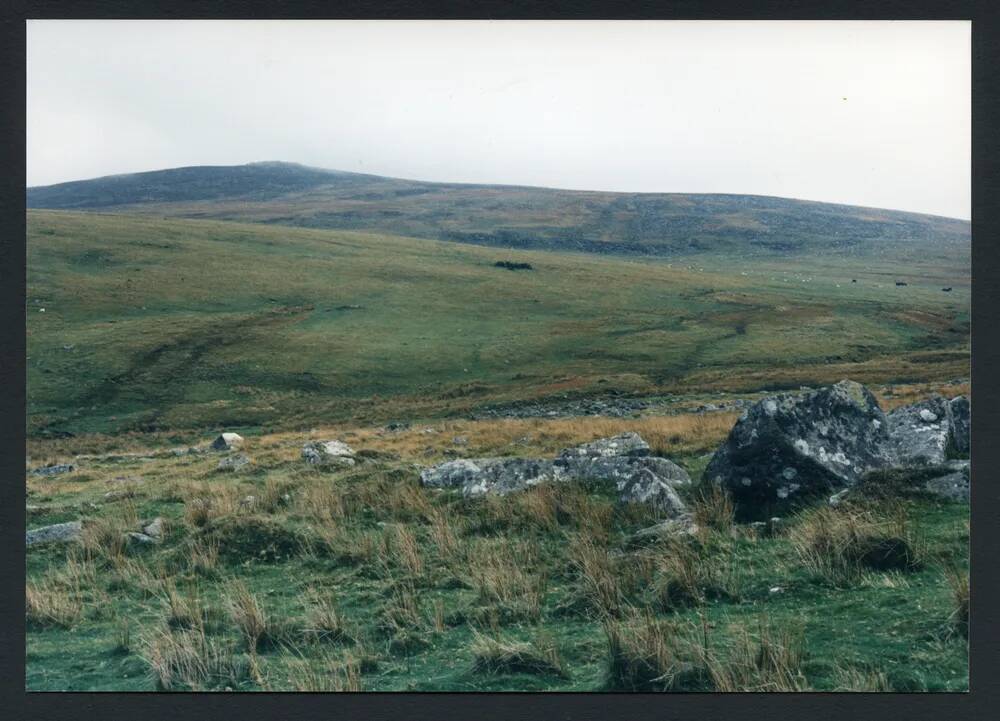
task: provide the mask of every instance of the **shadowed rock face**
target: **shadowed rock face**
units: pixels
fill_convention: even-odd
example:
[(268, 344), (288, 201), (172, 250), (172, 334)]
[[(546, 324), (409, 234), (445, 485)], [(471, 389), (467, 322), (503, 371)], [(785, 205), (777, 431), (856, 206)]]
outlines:
[(717, 450), (705, 472), (705, 477), (728, 488), (737, 500), (761, 503), (779, 502), (792, 498), (817, 494), (856, 483), (865, 472), (891, 465), (892, 458), (887, 419), (874, 397), (864, 386), (852, 381), (842, 381), (831, 387), (799, 394), (782, 394), (763, 399), (744, 412), (721, 447)]
[(963, 396), (958, 396), (949, 401), (947, 407), (947, 414), (951, 428), (951, 439), (954, 449), (959, 453), (965, 455), (970, 454), (970, 436), (971, 406), (969, 400)]

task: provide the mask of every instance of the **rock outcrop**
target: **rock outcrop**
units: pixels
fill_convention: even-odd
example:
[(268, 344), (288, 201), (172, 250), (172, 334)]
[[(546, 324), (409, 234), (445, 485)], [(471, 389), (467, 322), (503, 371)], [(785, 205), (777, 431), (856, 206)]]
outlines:
[(963, 396), (957, 396), (949, 401), (947, 407), (947, 415), (950, 425), (951, 438), (954, 450), (959, 454), (967, 456), (970, 452), (970, 437), (971, 405), (968, 399)]
[(888, 414), (890, 435), (897, 464), (903, 466), (926, 465), (940, 465), (946, 462), (951, 454), (964, 455), (969, 454), (970, 403), (966, 398), (961, 396), (948, 400), (938, 395), (929, 398), (914, 404), (897, 408)]
[(762, 399), (744, 412), (721, 447), (716, 451), (705, 472), (705, 477), (729, 489), (737, 501), (756, 503), (780, 502), (792, 498), (823, 493), (855, 484), (866, 472), (891, 465), (893, 458), (887, 419), (874, 396), (863, 386), (853, 381), (841, 381), (833, 386), (798, 394), (782, 394)]
[(690, 478), (684, 470), (666, 459), (651, 456), (649, 447), (638, 434), (631, 433), (563, 450), (556, 459), (500, 458), (455, 459), (421, 471), (421, 482), (424, 486), (439, 488), (460, 488), (465, 496), (474, 497), (489, 494), (503, 495), (524, 490), (540, 483), (573, 481), (601, 484), (614, 488), (620, 501), (624, 503), (640, 503), (657, 506), (669, 517), (685, 515), (687, 511), (674, 487), (690, 484)]
[(310, 465), (327, 465), (343, 467), (354, 466), (356, 461), (354, 450), (346, 444), (337, 440), (329, 441), (315, 441), (304, 444), (301, 454), (302, 458)]
[(65, 543), (79, 540), (82, 533), (82, 524), (79, 520), (36, 528), (26, 532), (26, 547), (48, 543)]
[(252, 463), (251, 459), (245, 454), (239, 453), (220, 459), (216, 469), (220, 471), (237, 472), (247, 469)]
[(34, 475), (48, 476), (59, 475), (71, 472), (75, 470), (75, 466), (72, 464), (56, 464), (52, 465), (36, 468), (30, 472)]

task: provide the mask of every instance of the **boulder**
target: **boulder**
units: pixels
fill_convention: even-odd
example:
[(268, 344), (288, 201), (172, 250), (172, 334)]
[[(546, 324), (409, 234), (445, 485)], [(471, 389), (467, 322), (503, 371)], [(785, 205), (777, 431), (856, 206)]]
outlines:
[(76, 467), (72, 464), (56, 464), (52, 465), (36, 468), (30, 472), (35, 475), (47, 476), (58, 475), (74, 471)]
[(946, 462), (951, 433), (948, 416), (949, 402), (939, 396), (933, 396), (918, 403), (898, 408), (888, 414), (890, 438), (899, 465), (937, 465)]
[(124, 539), (127, 547), (132, 548), (139, 548), (152, 546), (159, 542), (158, 540), (144, 533), (134, 532), (126, 532)]
[(971, 409), (969, 400), (963, 396), (957, 396), (948, 402), (946, 411), (950, 426), (952, 448), (959, 454), (966, 456), (970, 453), (970, 431)]
[(684, 470), (666, 459), (648, 456), (649, 446), (636, 434), (630, 433), (563, 450), (555, 460), (516, 458), (455, 459), (423, 470), (420, 477), (423, 486), (438, 488), (461, 488), (464, 495), (470, 497), (492, 494), (504, 495), (526, 489), (543, 482), (585, 481), (613, 485), (620, 501), (624, 503), (641, 503), (655, 506), (671, 517), (686, 513), (686, 508), (674, 489), (678, 486), (690, 484), (690, 478)]
[(26, 532), (26, 546), (30, 546), (57, 542), (62, 543), (78, 541), (82, 532), (82, 524), (79, 520), (46, 526)]
[(660, 540), (695, 535), (699, 529), (690, 514), (685, 513), (636, 532), (626, 539), (625, 548), (635, 548), (650, 545)]
[(221, 459), (217, 466), (217, 470), (222, 471), (237, 472), (243, 470), (253, 463), (250, 458), (245, 454), (239, 453)]
[(617, 436), (597, 440), (571, 448), (565, 449), (559, 454), (559, 459), (622, 457), (642, 457), (650, 455), (650, 447), (636, 432), (627, 432)]
[(337, 440), (329, 441), (315, 441), (307, 443), (303, 446), (301, 457), (308, 463), (312, 465), (333, 465), (347, 467), (355, 465), (355, 452), (349, 445)]
[(235, 449), (242, 446), (244, 442), (243, 437), (235, 433), (228, 432), (224, 432), (215, 439), (211, 445), (211, 449), (222, 451)]
[(438, 488), (461, 488), (465, 497), (474, 497), (489, 494), (505, 495), (512, 492), (521, 491), (542, 482), (553, 481), (557, 479), (552, 461), (537, 459), (513, 458), (482, 458), (478, 459), (459, 459), (436, 465), (421, 472), (420, 479), (423, 486)]
[(970, 499), (970, 466), (969, 461), (958, 460), (945, 463), (938, 467), (942, 474), (924, 481), (924, 490), (936, 496), (950, 500), (968, 503)]
[(799, 496), (818, 494), (853, 485), (868, 471), (885, 467), (893, 461), (887, 419), (869, 390), (856, 382), (842, 381), (833, 386), (803, 393), (780, 394), (760, 400), (743, 413), (724, 442), (712, 457), (703, 477), (727, 487), (738, 501), (768, 504)]

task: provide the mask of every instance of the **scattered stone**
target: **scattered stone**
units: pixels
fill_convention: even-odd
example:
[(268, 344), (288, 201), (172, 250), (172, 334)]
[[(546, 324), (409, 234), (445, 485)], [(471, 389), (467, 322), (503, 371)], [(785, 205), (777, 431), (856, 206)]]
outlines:
[(155, 539), (158, 539), (162, 538), (164, 529), (162, 517), (156, 517), (151, 522), (144, 526), (142, 530), (144, 534)]
[(36, 468), (31, 471), (32, 475), (49, 476), (58, 475), (75, 471), (75, 466), (72, 464), (54, 464), (47, 466)]
[(355, 465), (355, 452), (349, 445), (337, 440), (329, 441), (315, 441), (307, 443), (303, 446), (301, 456), (308, 463), (312, 465), (333, 465), (343, 467), (350, 467)]
[(238, 453), (221, 459), (217, 466), (217, 470), (222, 471), (236, 472), (241, 471), (249, 466), (253, 462), (246, 454)]
[(224, 432), (215, 439), (211, 445), (212, 450), (231, 450), (242, 446), (244, 442), (243, 437), (235, 433), (228, 432)]
[(391, 422), (385, 426), (385, 430), (391, 432), (398, 432), (407, 430), (410, 428), (410, 424), (406, 422)]
[(642, 457), (650, 455), (650, 447), (636, 432), (627, 432), (611, 438), (601, 439), (571, 448), (564, 449), (559, 455), (559, 459), (592, 458), (619, 457)]
[(811, 495), (852, 485), (867, 471), (888, 466), (892, 460), (887, 418), (868, 389), (853, 381), (841, 381), (833, 386), (803, 393), (778, 395), (762, 399), (744, 412), (721, 447), (716, 451), (705, 472), (705, 477), (729, 489), (737, 501), (764, 503), (780, 502), (793, 496)]
[(828, 504), (832, 507), (836, 507), (840, 505), (843, 501), (850, 491), (850, 489), (844, 489), (831, 496), (828, 500)]
[(696, 534), (699, 529), (690, 514), (685, 513), (674, 518), (663, 521), (652, 526), (638, 531), (628, 538), (626, 547), (635, 548), (649, 545), (659, 540), (683, 536), (690, 536)]
[(420, 479), (423, 486), (438, 488), (454, 488), (461, 487), (466, 497), (474, 497), (489, 493), (504, 495), (511, 492), (524, 490), (541, 482), (556, 480), (553, 461), (538, 459), (509, 458), (483, 458), (479, 459), (459, 459), (436, 465), (421, 472)]
[(124, 535), (127, 547), (145, 547), (153, 545), (157, 543), (158, 540), (144, 533), (134, 532), (129, 532)]
[(82, 524), (79, 520), (46, 526), (26, 532), (26, 546), (40, 545), (47, 543), (65, 543), (79, 540), (82, 532)]
[(452, 445), (460, 446), (464, 446), (468, 445), (468, 437), (464, 436), (454, 436), (451, 441)]

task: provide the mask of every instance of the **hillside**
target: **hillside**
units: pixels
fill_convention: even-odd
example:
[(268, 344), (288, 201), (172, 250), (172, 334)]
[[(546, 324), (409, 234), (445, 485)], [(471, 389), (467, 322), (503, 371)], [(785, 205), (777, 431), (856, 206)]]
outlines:
[(601, 253), (672, 256), (702, 253), (759, 256), (817, 253), (904, 260), (917, 254), (969, 258), (970, 223), (953, 219), (887, 210), (747, 195), (630, 193), (576, 191), (526, 187), (422, 182), (305, 167), (288, 163), (256, 163), (242, 166), (179, 168), (27, 188), (27, 206), (33, 208), (116, 211), (174, 217), (228, 220), (327, 229), (358, 230), (510, 248), (587, 251)]
[[(346, 418), (361, 422), (459, 414), (492, 404), (557, 397), (742, 392), (851, 378), (868, 382), (942, 380), (967, 377), (969, 277), (962, 263), (915, 257), (908, 266), (838, 258), (735, 263), (723, 256), (655, 263), (588, 254), (511, 251), (376, 234), (216, 222), (33, 210), (28, 213), (28, 432), (33, 433), (241, 427), (299, 427)], [(497, 261), (529, 263), (531, 271), (496, 267)], [(896, 288), (892, 278), (907, 277), (910, 285)]]

